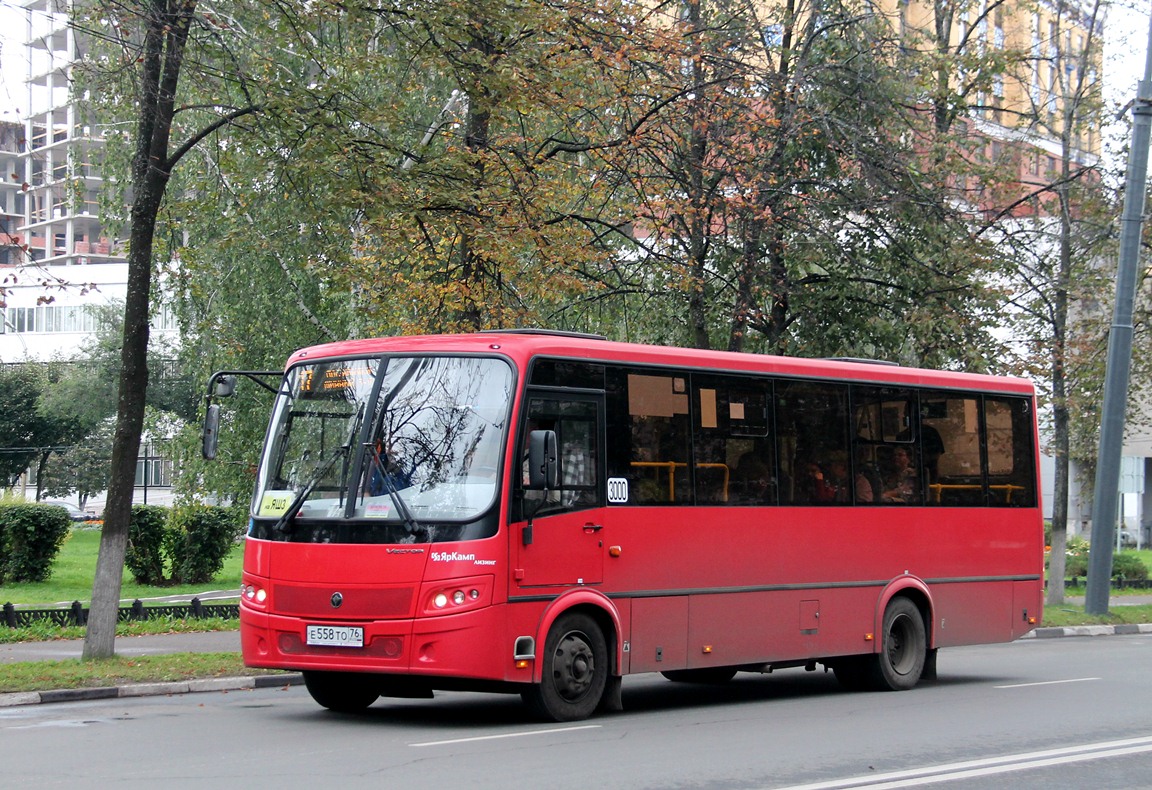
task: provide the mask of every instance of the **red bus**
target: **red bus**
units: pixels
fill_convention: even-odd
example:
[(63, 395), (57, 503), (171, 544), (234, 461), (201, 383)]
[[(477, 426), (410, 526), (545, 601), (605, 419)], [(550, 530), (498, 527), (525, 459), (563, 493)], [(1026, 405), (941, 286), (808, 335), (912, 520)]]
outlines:
[(456, 336), (399, 337), (334, 343), (297, 351), (288, 361), (274, 405), (259, 469), (245, 550), (240, 618), (243, 655), (247, 666), (299, 670), (317, 703), (340, 712), (364, 709), (382, 696), (429, 697), (438, 689), (518, 692), (541, 717), (561, 722), (582, 719), (601, 709), (621, 709), (621, 676), (654, 671), (680, 682), (725, 683), (737, 673), (823, 665), (846, 687), (903, 690), (934, 674), (940, 647), (1011, 641), (1032, 630), (1041, 618), (1043, 556), (1034, 391), (1027, 381), (848, 360), (812, 360), (626, 344), (574, 333), (517, 330)]

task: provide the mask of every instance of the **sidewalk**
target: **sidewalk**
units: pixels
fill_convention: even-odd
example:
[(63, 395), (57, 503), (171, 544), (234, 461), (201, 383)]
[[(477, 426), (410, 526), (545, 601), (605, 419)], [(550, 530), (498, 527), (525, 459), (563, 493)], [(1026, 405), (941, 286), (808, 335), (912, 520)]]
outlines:
[[(118, 655), (134, 656), (139, 655), (153, 655), (182, 652), (240, 652), (240, 639), (238, 631), (216, 631), (212, 632), (182, 633), (120, 637), (116, 637), (115, 650)], [(81, 658), (83, 650), (83, 639), (0, 644), (0, 665), (16, 661), (37, 661)]]

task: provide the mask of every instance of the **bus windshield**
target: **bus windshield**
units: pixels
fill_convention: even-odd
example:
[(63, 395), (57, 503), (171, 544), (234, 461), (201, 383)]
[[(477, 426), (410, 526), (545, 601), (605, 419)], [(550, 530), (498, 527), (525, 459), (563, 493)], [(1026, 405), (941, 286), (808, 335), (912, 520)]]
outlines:
[[(301, 522), (389, 524), (388, 535), (422, 534), (432, 540), (438, 525), (474, 521), (490, 509), (496, 499), (499, 464), (511, 400), (512, 374), (509, 365), (499, 359), (467, 357), (385, 357), (314, 362), (290, 368), (278, 396), (259, 473), (252, 516), (273, 521), (276, 531), (289, 533)], [(331, 541), (335, 532), (313, 529), (312, 536), (293, 539)], [(372, 542), (399, 540), (377, 536)]]

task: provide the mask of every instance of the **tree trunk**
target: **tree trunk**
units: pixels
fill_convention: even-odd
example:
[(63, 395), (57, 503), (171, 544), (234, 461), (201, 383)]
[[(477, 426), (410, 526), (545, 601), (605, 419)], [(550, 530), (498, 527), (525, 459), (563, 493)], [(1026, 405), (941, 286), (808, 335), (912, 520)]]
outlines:
[(1055, 466), (1052, 520), (1052, 538), (1049, 559), (1047, 605), (1054, 606), (1064, 604), (1064, 581), (1066, 565), (1066, 549), (1068, 507), (1070, 446), (1067, 394), (1068, 320), (1073, 260), (1072, 243), (1073, 225), (1069, 190), (1071, 163), (1071, 141), (1067, 132), (1072, 119), (1066, 117), (1065, 130), (1062, 134), (1062, 180), (1056, 191), (1059, 198), (1060, 218), (1059, 260), (1053, 297), (1053, 339), (1051, 377), (1053, 416), (1053, 444), (1055, 452)]
[(690, 130), (688, 144), (689, 196), (691, 211), (687, 229), (689, 252), (688, 292), (687, 299), (688, 324), (692, 345), (697, 348), (706, 349), (711, 347), (708, 325), (708, 297), (707, 290), (708, 238), (712, 231), (709, 220), (710, 210), (704, 172), (709, 143), (706, 116), (704, 55), (702, 49), (703, 14), (700, 0), (688, 0), (686, 11), (692, 44), (692, 81), (693, 93)]
[(140, 11), (145, 30), (142, 55), (139, 61), (139, 113), (132, 166), (133, 197), (123, 335), (116, 424), (113, 441), (110, 481), (83, 653), (84, 659), (105, 658), (114, 655), (114, 640), (148, 382), (147, 356), (153, 248), (156, 221), (170, 175), (168, 152), (178, 79), (196, 0), (148, 0)]

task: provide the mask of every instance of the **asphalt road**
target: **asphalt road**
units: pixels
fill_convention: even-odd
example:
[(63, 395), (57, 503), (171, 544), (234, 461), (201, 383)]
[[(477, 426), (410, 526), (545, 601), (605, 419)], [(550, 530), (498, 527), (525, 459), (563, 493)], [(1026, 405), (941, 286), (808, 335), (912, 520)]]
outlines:
[(940, 681), (903, 693), (845, 693), (828, 673), (788, 670), (765, 676), (742, 675), (726, 687), (700, 687), (671, 683), (654, 674), (625, 678), (623, 711), (568, 725), (534, 723), (516, 697), (445, 692), (433, 700), (380, 700), (363, 716), (336, 715), (315, 705), (301, 687), (293, 687), (0, 708), (0, 762), (5, 787), (132, 788), (370, 787), (441, 788), (728, 788), (745, 790), (915, 787), (982, 788), (1136, 788), (1152, 786), (1152, 634), (1101, 638), (1040, 639), (940, 651)]

